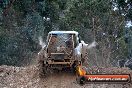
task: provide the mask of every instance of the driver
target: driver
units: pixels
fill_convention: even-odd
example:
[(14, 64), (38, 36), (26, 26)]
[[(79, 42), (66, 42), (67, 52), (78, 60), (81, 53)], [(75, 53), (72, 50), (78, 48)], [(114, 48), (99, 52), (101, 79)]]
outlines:
[(52, 36), (51, 39), (51, 44), (55, 44), (57, 41), (57, 36)]
[(56, 52), (57, 42), (57, 36), (56, 35), (52, 35), (51, 38), (49, 45), (49, 50), (47, 51), (54, 53)]

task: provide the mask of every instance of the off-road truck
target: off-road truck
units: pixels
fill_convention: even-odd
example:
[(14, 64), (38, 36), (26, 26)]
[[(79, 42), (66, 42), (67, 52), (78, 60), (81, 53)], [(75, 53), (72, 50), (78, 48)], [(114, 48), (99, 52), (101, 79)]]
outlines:
[(39, 52), (38, 57), (39, 63), (39, 67), (42, 72), (42, 73), (47, 71), (48, 69), (52, 70), (50, 69), (58, 69), (60, 70), (64, 68), (71, 68), (69, 69), (75, 70), (75, 66), (76, 66), (83, 63), (85, 58), (84, 52), (85, 54), (86, 52), (84, 48), (83, 50), (84, 45), (80, 40), (80, 38), (78, 32), (74, 31), (51, 31), (50, 33), (49, 31), (47, 38), (45, 47)]

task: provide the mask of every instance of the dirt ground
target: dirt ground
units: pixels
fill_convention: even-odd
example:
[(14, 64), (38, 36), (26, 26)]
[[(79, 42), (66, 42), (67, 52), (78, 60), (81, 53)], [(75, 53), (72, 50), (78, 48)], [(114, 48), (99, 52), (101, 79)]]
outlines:
[[(101, 84), (103, 83), (98, 84), (92, 83), (88, 83), (84, 85), (83, 86), (78, 84), (76, 80), (76, 76), (72, 73), (69, 71), (65, 71), (55, 72), (48, 75), (46, 77), (40, 78), (38, 74), (38, 70), (37, 66), (34, 65), (26, 67), (17, 67), (2, 65), (4, 66), (0, 66), (0, 88), (132, 88), (132, 84), (131, 83), (127, 84)], [(132, 74), (132, 71), (126, 68), (116, 68), (112, 67), (114, 68), (102, 68), (99, 70), (103, 73), (127, 73)]]

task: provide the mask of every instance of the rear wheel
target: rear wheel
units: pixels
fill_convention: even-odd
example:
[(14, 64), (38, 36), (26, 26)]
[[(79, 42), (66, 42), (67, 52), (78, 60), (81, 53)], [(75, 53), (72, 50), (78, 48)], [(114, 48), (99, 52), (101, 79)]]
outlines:
[(76, 69), (79, 64), (79, 61), (74, 61), (73, 65), (72, 63), (71, 71), (75, 74), (76, 74)]
[(72, 73), (74, 73), (75, 75), (76, 71), (76, 65), (77, 64), (73, 63), (71, 69)]
[(39, 61), (38, 64), (39, 73), (39, 77), (43, 77), (46, 76), (47, 70), (47, 68), (45, 64), (44, 65), (44, 61)]

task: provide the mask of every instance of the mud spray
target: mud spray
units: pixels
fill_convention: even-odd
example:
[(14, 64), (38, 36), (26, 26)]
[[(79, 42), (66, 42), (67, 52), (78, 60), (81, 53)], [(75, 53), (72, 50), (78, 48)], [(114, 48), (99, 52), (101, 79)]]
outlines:
[(42, 38), (42, 36), (40, 36), (39, 39), (39, 44), (40, 44), (43, 49), (46, 45)]
[(89, 49), (90, 49), (97, 46), (99, 44), (95, 41), (94, 41), (86, 47)]

